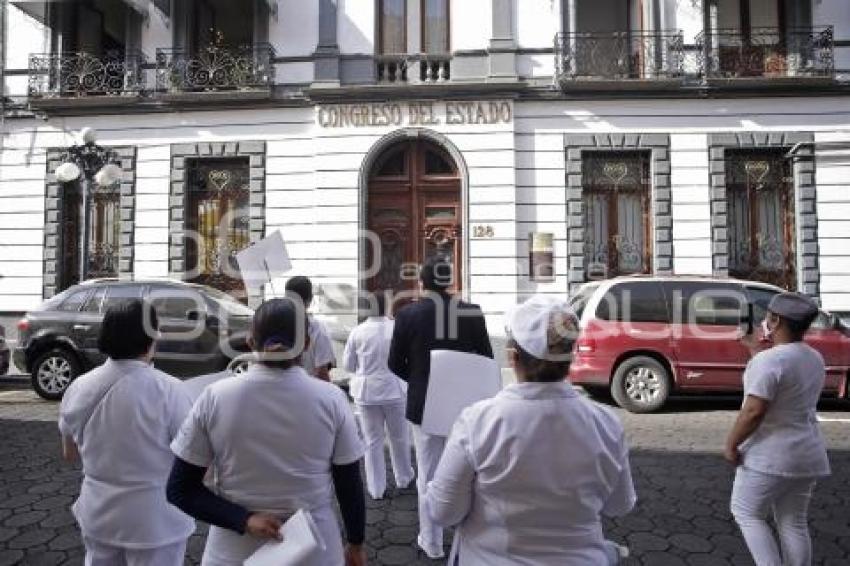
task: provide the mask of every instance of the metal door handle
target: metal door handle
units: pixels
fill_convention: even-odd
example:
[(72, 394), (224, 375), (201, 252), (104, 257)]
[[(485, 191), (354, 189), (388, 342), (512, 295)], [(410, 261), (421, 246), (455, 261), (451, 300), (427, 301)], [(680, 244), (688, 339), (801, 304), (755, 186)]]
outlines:
[(72, 326), (74, 330), (88, 331), (91, 327), (90, 325), (76, 324)]

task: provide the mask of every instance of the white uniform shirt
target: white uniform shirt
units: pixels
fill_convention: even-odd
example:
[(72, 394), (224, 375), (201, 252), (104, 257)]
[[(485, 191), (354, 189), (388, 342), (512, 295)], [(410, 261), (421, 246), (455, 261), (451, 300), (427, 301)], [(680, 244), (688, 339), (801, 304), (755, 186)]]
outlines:
[(167, 502), (165, 488), (174, 459), (169, 446), (191, 406), (191, 400), (179, 381), (141, 361), (132, 360), (109, 361), (75, 380), (66, 391), (60, 408), (59, 427), (62, 435), (72, 438), (79, 450), (83, 468), (83, 480), (79, 497), (72, 509), (84, 535), (100, 543), (136, 549), (155, 548), (186, 540), (193, 532), (196, 525), (192, 519)]
[(257, 363), (239, 378), (222, 380), (207, 387), (196, 402), (171, 447), (177, 456), (193, 465), (207, 467), (215, 463), (220, 495), (251, 510), (287, 514), (301, 508), (314, 509), (330, 504), (333, 496), (331, 465), (349, 464), (361, 458), (364, 451), (347, 398), (338, 387), (309, 376), (299, 366), (280, 371)]
[(332, 344), (328, 331), (324, 324), (310, 315), (308, 318), (308, 333), (310, 340), (310, 346), (301, 354), (301, 365), (309, 375), (314, 375), (316, 368), (330, 364), (334, 362), (334, 356)]
[(390, 371), (387, 365), (389, 349), (394, 325), (393, 321), (386, 317), (371, 317), (356, 327), (351, 333), (346, 344), (343, 357), (343, 370), (354, 374), (350, 384), (350, 392), (356, 403), (363, 405), (397, 402), (406, 398), (407, 384)]
[(767, 413), (758, 428), (740, 447), (743, 457), (743, 466), (759, 472), (790, 477), (813, 477), (829, 475), (830, 470), (825, 443), (817, 422), (816, 407), (825, 382), (824, 360), (819, 352), (803, 342), (797, 342), (775, 346), (759, 353), (750, 360), (743, 377), (745, 395), (752, 395), (770, 402)]
[(566, 382), (551, 383), (522, 383), (509, 386), (493, 398), (475, 404), (464, 411), (455, 423), (433, 481), (429, 484), (426, 497), (431, 516), (444, 526), (459, 524), (453, 552), (459, 554), (461, 564), (475, 566), (607, 564), (600, 513), (611, 516), (624, 514), (631, 510), (636, 500), (628, 460), (628, 451), (621, 424), (613, 413), (583, 398)]

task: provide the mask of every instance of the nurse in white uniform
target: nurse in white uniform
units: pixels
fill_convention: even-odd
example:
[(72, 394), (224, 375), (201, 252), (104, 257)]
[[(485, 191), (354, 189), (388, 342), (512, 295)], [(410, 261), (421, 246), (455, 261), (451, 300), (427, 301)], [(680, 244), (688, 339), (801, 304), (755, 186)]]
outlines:
[[(309, 344), (301, 355), (300, 360), (300, 365), (307, 373), (325, 381), (330, 381), (330, 370), (334, 365), (335, 360), (332, 343), (329, 333), (325, 325), (308, 313), (308, 324)], [(309, 278), (302, 276), (293, 276), (287, 282), (285, 288), (288, 297), (301, 299), (305, 310), (309, 309), (313, 300), (313, 286)]]
[[(344, 393), (334, 385), (309, 376), (298, 364), (298, 356), (306, 344), (306, 314), (291, 299), (273, 299), (260, 306), (254, 315), (250, 343), (261, 361), (237, 378), (221, 380), (205, 388), (171, 446), (176, 458), (168, 485), (168, 500), (195, 517), (212, 524), (201, 564), (205, 566), (238, 566), (270, 538), (276, 538), (280, 524), (300, 508), (311, 512), (326, 546), (301, 564), (309, 566), (365, 565), (365, 501), (358, 467), (363, 451), (352, 411)], [(349, 544), (343, 548), (338, 521), (334, 513), (334, 493), (338, 501)], [(215, 494), (203, 484), (207, 469), (214, 464), (216, 475)]]
[(60, 407), (59, 425), (66, 459), (73, 460), (78, 457), (82, 460), (83, 480), (79, 496), (72, 509), (80, 527), (86, 551), (85, 565), (90, 566), (183, 566), (187, 538), (194, 532), (194, 521), (165, 500), (165, 485), (173, 459), (169, 446), (191, 406), (191, 400), (178, 380), (153, 368), (151, 364), (158, 325), (154, 308), (138, 300), (113, 305), (105, 314), (99, 339), (99, 349), (109, 357), (103, 365), (81, 376), (70, 385)]
[(373, 499), (382, 499), (386, 488), (386, 468), (384, 454), (385, 427), (389, 437), (390, 453), (396, 486), (406, 488), (415, 477), (411, 462), (410, 431), (405, 417), (407, 384), (387, 368), (388, 352), (393, 331), (393, 321), (386, 316), (386, 296), (378, 292), (374, 297), (374, 314), (352, 331), (346, 344), (343, 357), (343, 369), (354, 375), (350, 384), (350, 392), (359, 411), (366, 444), (365, 468), (368, 491)]
[[(795, 293), (784, 293), (774, 296), (767, 308), (767, 314), (762, 323), (763, 338), (773, 342), (773, 346), (750, 359), (743, 378), (745, 398), (738, 417), (727, 439), (725, 458), (737, 466), (731, 500), (731, 510), (757, 565), (808, 566), (812, 560), (812, 549), (807, 520), (808, 506), (817, 480), (830, 474), (826, 446), (817, 422), (816, 407), (825, 382), (825, 367), (822, 355), (803, 341), (805, 333), (818, 315), (817, 305), (808, 297)], [(754, 348), (753, 335), (748, 335), (744, 342)], [(772, 515), (779, 541), (767, 519)]]
[(506, 388), (495, 397), (475, 404), (463, 411), (453, 427), (437, 471), (426, 492), (426, 503), (433, 520), (444, 527), (457, 526), (449, 565), (466, 566), (544, 566), (616, 564), (623, 549), (605, 540), (599, 515), (616, 516), (629, 512), (636, 502), (623, 428), (614, 413), (584, 398), (565, 380), (578, 321), (565, 303), (536, 295), (518, 307), (508, 316), (509, 356), (519, 382)]

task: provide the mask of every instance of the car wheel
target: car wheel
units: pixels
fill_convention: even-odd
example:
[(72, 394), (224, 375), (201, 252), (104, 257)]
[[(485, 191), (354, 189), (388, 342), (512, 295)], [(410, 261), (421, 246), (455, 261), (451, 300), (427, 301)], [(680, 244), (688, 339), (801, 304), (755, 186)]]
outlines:
[(33, 388), (38, 395), (47, 400), (60, 400), (70, 383), (80, 374), (81, 370), (79, 362), (75, 356), (66, 350), (57, 348), (49, 350), (38, 357), (33, 365), (31, 376)]
[(624, 360), (616, 369), (612, 380), (611, 393), (617, 404), (632, 413), (646, 413), (655, 411), (661, 408), (668, 398), (671, 388), (671, 376), (666, 367), (656, 359), (646, 356), (636, 356)]

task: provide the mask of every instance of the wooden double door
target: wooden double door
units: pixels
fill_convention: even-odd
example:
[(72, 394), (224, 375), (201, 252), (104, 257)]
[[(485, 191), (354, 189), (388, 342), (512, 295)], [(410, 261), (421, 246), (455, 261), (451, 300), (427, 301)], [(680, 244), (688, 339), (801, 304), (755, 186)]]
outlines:
[(370, 175), (367, 200), (367, 227), (374, 235), (367, 247), (367, 266), (372, 268), (366, 281), (367, 291), (413, 291), (417, 289), (419, 267), (428, 257), (439, 254), (449, 258), (453, 266), (451, 276), (451, 289), (456, 292), (462, 289), (462, 237), (463, 215), (461, 199), (461, 181), (455, 161), (439, 146), (423, 140), (403, 141), (389, 148), (377, 159)]

